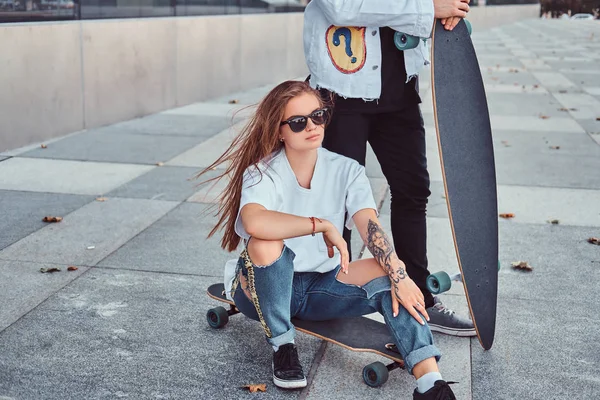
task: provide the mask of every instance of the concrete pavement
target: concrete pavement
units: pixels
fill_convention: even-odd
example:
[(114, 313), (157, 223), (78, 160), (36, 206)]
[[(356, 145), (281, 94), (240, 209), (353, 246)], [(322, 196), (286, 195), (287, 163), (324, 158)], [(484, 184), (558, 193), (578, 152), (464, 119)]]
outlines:
[[(362, 366), (381, 359), (370, 354), (355, 353), (302, 334), (296, 339), (311, 385), (301, 392), (285, 392), (274, 387), (270, 378), (270, 352), (258, 324), (236, 315), (224, 330), (211, 330), (204, 319), (206, 310), (219, 304), (205, 296), (207, 286), (222, 279), (222, 266), (232, 255), (220, 250), (218, 238), (205, 239), (216, 219), (209, 209), (219, 189), (211, 191), (189, 179), (224, 150), (248, 112), (233, 112), (260, 99), (272, 85), (102, 128), (75, 133), (57, 140), (0, 153), (0, 399), (220, 399), (231, 398), (292, 399), (410, 398), (415, 381), (403, 371), (395, 371), (384, 386), (373, 390), (362, 383)], [(600, 236), (600, 21), (530, 20), (472, 34), (485, 81), (494, 135), (500, 213), (515, 213), (511, 220), (500, 219), (500, 262), (498, 321), (495, 344), (490, 351), (483, 351), (477, 340), (434, 335), (444, 355), (440, 364), (445, 379), (461, 382), (453, 387), (459, 399), (600, 399), (600, 319), (596, 314), (599, 301), (600, 247), (587, 242), (587, 238)], [(457, 269), (445, 202), (433, 120), (428, 69), (421, 82), (432, 190), (428, 212), (429, 260), (432, 271)], [(389, 228), (389, 192), (376, 160), (370, 152), (366, 167), (377, 199), (383, 201), (381, 220)], [(447, 305), (464, 315), (468, 310), (460, 285), (442, 296)], [(267, 393), (249, 394), (239, 387), (249, 383), (267, 383)], [(511, 269), (511, 261), (527, 260), (534, 268), (529, 274)], [(41, 222), (47, 214), (65, 217), (58, 225)], [(61, 267), (60, 273), (42, 274), (39, 269)], [(361, 248), (358, 240), (353, 241), (355, 253)]]

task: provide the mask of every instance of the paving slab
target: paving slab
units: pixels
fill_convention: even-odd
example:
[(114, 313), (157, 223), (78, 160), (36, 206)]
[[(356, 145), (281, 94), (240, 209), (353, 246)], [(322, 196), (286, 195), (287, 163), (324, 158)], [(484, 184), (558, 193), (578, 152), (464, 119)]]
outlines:
[[(502, 267), (499, 273), (499, 297), (504, 298), (531, 301), (530, 310), (537, 310), (542, 294), (552, 295), (552, 305), (548, 308), (558, 310), (573, 303), (599, 304), (600, 294), (592, 282), (597, 282), (600, 277), (600, 246), (588, 243), (588, 238), (599, 236), (600, 226), (579, 226), (526, 224), (502, 220), (499, 224), (500, 248), (500, 259)], [(512, 269), (511, 262), (526, 261), (533, 267), (533, 272), (524, 272)], [(599, 318), (590, 316), (591, 321)], [(561, 348), (566, 349), (568, 341)], [(556, 326), (562, 326), (558, 321)]]
[[(496, 135), (495, 141), (506, 142), (511, 146), (507, 147), (502, 143), (495, 145), (495, 158), (497, 182), (500, 185), (522, 185), (590, 189), (600, 189), (600, 175), (586, 172), (595, 170), (600, 167), (600, 149), (588, 137), (584, 137), (582, 142), (587, 144), (587, 151), (578, 151), (576, 142), (582, 134), (572, 134), (575, 138), (571, 147), (568, 143), (568, 139), (550, 139), (545, 147), (532, 140), (519, 146), (519, 139), (523, 142), (528, 139), (518, 138), (519, 134), (511, 135), (503, 133)], [(560, 146), (558, 150), (552, 150), (550, 146)]]
[(214, 171), (209, 171), (203, 176), (196, 181), (200, 185), (196, 187), (197, 191), (192, 194), (186, 201), (197, 203), (218, 203), (221, 195), (230, 181), (229, 177), (224, 177), (216, 181), (201, 183), (218, 176), (224, 171), (221, 170)]
[(185, 115), (161, 113), (119, 123), (98, 129), (99, 132), (119, 133), (135, 133), (149, 135), (184, 136), (210, 137), (228, 127), (232, 124), (231, 118), (223, 116), (195, 115)]
[(539, 116), (541, 115), (551, 117), (566, 117), (565, 111), (560, 110), (564, 107), (553, 95), (541, 93), (540, 94), (526, 93), (521, 86), (521, 93), (495, 93), (493, 92), (487, 93), (487, 98), (489, 113), (493, 115), (524, 116)]
[[(412, 394), (416, 386), (414, 377), (410, 375), (404, 370), (394, 370), (389, 375), (389, 380), (379, 388), (372, 388), (365, 385), (362, 379), (362, 370), (366, 365), (377, 361), (388, 364), (389, 360), (383, 357), (368, 353), (361, 353), (353, 352), (332, 344), (328, 344), (320, 363), (313, 382), (308, 393), (307, 399), (323, 399), (327, 398), (344, 399), (407, 399), (412, 398)], [(435, 335), (434, 339), (442, 352), (442, 358), (439, 365), (441, 374), (446, 380), (460, 381), (458, 385), (453, 385), (453, 390), (458, 399), (470, 399), (470, 339), (452, 338)]]
[(596, 227), (600, 227), (600, 207), (594, 207), (593, 204), (600, 205), (600, 190), (537, 187), (517, 186), (505, 186), (499, 185), (498, 190), (499, 213), (515, 213), (515, 218), (511, 219), (511, 223), (526, 223), (545, 224), (557, 219), (561, 225), (566, 225)]
[[(549, 302), (544, 298), (532, 300), (521, 300), (500, 297), (498, 308), (498, 323), (494, 346), (487, 352), (473, 345), (472, 358), (473, 400), (502, 399), (530, 399), (534, 400), (579, 398), (592, 399), (598, 398), (600, 391), (600, 383), (597, 378), (600, 374), (600, 359), (597, 344), (600, 339), (600, 330), (586, 328), (591, 324), (598, 324), (598, 319), (590, 316), (586, 299), (571, 298), (566, 302), (553, 301)], [(562, 286), (559, 292), (565, 290)]]
[(583, 90), (592, 95), (596, 96), (600, 96), (600, 87), (584, 87)]
[[(204, 295), (206, 288), (212, 283), (209, 279), (190, 276), (93, 269), (66, 287), (0, 334), (0, 346), (3, 356), (0, 360), (1, 395), (10, 398), (37, 399), (42, 392), (45, 399), (165, 398), (174, 399), (207, 398), (213, 399), (254, 398), (258, 395), (240, 389), (244, 384), (267, 383), (267, 392), (258, 394), (264, 399), (294, 399), (300, 392), (279, 390), (273, 386), (271, 376), (271, 349), (267, 344), (259, 324), (240, 315), (235, 316), (224, 329), (215, 330), (208, 327), (204, 316), (207, 310), (220, 304)], [(300, 349), (301, 361), (308, 371), (320, 343), (316, 338), (298, 334), (296, 342)]]
[(497, 71), (493, 68), (489, 68), (485, 71), (482, 71), (482, 75), (484, 84), (512, 84), (516, 86), (541, 84), (534, 74), (534, 71), (519, 70), (519, 72)]
[(105, 163), (39, 159), (15, 157), (0, 163), (0, 189), (24, 191), (92, 195), (102, 195), (148, 171), (154, 167), (128, 164)]
[(489, 83), (491, 84), (486, 84), (486, 94), (497, 93), (516, 93), (523, 94), (527, 93), (536, 94), (545, 94), (549, 93), (546, 89), (538, 84), (520, 85), (522, 86), (511, 84), (493, 84)]
[(200, 102), (162, 112), (162, 114), (173, 115), (209, 116), (225, 117), (230, 120), (237, 121), (247, 118), (257, 109), (255, 107), (244, 105), (207, 102)]
[[(600, 120), (597, 118), (600, 118), (600, 115), (594, 119), (586, 119), (578, 120), (577, 123), (588, 133), (592, 135), (592, 138), (596, 135), (600, 134)], [(600, 110), (598, 110), (598, 114), (600, 114)]]
[(92, 266), (122, 246), (177, 205), (178, 203), (154, 200), (112, 198), (103, 202), (95, 201), (64, 217), (62, 222), (49, 225), (4, 249), (0, 253), (0, 259)]
[(213, 277), (211, 283), (222, 281), (223, 269), (227, 260), (237, 258), (240, 252), (229, 253), (220, 248), (220, 237), (215, 236), (207, 240), (208, 234), (216, 222), (212, 212), (208, 209), (206, 204), (182, 203), (146, 230), (142, 232), (101, 262), (99, 265), (114, 268), (190, 274), (208, 276)]
[[(242, 121), (229, 128), (222, 131), (203, 142), (169, 160), (166, 165), (179, 166), (183, 166), (205, 168), (211, 165), (227, 150), (235, 136), (239, 134), (243, 128), (246, 122)], [(224, 169), (230, 164), (223, 164), (217, 168)]]
[[(233, 93), (216, 98), (211, 100), (211, 102), (216, 103), (229, 103), (233, 101), (237, 105), (255, 105), (259, 103), (261, 99), (269, 93), (279, 82), (274, 84), (270, 84), (247, 90)], [(307, 77), (299, 77), (292, 80), (303, 80)]]
[(146, 135), (117, 130), (109, 131), (110, 127), (89, 131), (55, 142), (44, 149), (38, 148), (22, 154), (27, 157), (95, 161), (118, 163), (145, 164), (155, 164), (159, 162), (164, 162), (205, 140), (205, 137), (183, 136), (154, 136), (150, 138)]
[(571, 89), (576, 86), (574, 82), (561, 73), (555, 72), (536, 71), (532, 71), (533, 76), (544, 86), (548, 89), (560, 90), (561, 89)]
[[(584, 71), (563, 72), (563, 75), (572, 81), (582, 86), (594, 86), (592, 87), (600, 86), (600, 73), (597, 71), (589, 70)], [(599, 61), (595, 61), (596, 64)]]
[(564, 118), (557, 117), (553, 118), (540, 118), (544, 116), (533, 117), (535, 116), (505, 116), (495, 115), (491, 114), (490, 117), (493, 131), (498, 130), (534, 131), (553, 132), (551, 131), (566, 132), (581, 132), (583, 131), (580, 125), (578, 125), (576, 121), (568, 117)]
[[(6, 261), (0, 260), (0, 274), (3, 278), (0, 282), (0, 301), (3, 305), (0, 309), (0, 332), (7, 328), (62, 288), (85, 272), (88, 268), (80, 267), (75, 271), (67, 271), (67, 266), (44, 263), (32, 263), (16, 261)], [(61, 271), (53, 273), (41, 273), (39, 268), (48, 268), (57, 266)], [(0, 396), (4, 395), (2, 387), (6, 382), (0, 379), (3, 384), (0, 388)], [(2, 342), (0, 334), (0, 343)]]
[(559, 93), (555, 93), (554, 96), (564, 107), (569, 109), (569, 112), (573, 118), (578, 120), (581, 119), (585, 120), (588, 119), (592, 120), (596, 118), (596, 116), (600, 116), (600, 101), (588, 94), (582, 93), (563, 94)]
[(76, 131), (65, 135), (49, 139), (39, 142), (32, 143), (28, 145), (15, 149), (8, 150), (0, 152), (0, 156), (13, 157), (18, 156), (26, 152), (39, 148), (43, 145), (49, 145), (56, 142), (64, 139), (68, 137), (75, 136), (83, 132), (84, 131)]
[(93, 197), (76, 195), (43, 193), (37, 193), (0, 190), (0, 219), (2, 222), (2, 229), (0, 229), (0, 250), (42, 228), (48, 225), (41, 220), (46, 216), (64, 216), (78, 209), (93, 200)]
[(106, 194), (106, 197), (138, 198), (156, 200), (183, 201), (196, 191), (197, 182), (193, 179), (194, 175), (199, 172), (197, 168), (162, 166), (153, 169)]

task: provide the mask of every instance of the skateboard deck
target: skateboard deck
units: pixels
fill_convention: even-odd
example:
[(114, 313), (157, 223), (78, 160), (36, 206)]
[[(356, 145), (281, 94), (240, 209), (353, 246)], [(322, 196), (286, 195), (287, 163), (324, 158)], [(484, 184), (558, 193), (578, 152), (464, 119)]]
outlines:
[[(297, 330), (353, 351), (374, 353), (389, 359), (393, 362), (388, 365), (378, 362), (367, 365), (363, 370), (363, 378), (368, 386), (379, 386), (387, 381), (388, 372), (397, 368), (404, 368), (404, 362), (393, 343), (393, 338), (385, 324), (365, 317), (336, 319), (324, 321), (309, 321), (293, 318), (292, 322)], [(210, 309), (207, 313), (207, 321), (212, 328), (221, 328), (227, 324), (229, 316), (239, 313), (234, 303), (226, 298), (223, 283), (211, 285), (207, 291), (209, 297), (229, 305), (230, 309), (226, 310), (222, 307)]]
[(470, 312), (480, 343), (485, 350), (490, 349), (494, 340), (496, 316), (498, 276), (498, 219), (496, 178), (492, 134), (485, 90), (479, 65), (466, 23), (463, 19), (452, 31), (445, 30), (440, 21), (436, 20), (432, 34), (431, 47), (432, 56), (431, 77), (434, 116), (445, 191), (455, 249)]

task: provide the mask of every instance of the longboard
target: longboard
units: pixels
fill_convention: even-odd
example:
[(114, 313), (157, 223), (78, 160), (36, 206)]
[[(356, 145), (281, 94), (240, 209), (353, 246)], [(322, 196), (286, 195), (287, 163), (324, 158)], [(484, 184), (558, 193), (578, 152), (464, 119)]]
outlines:
[(466, 23), (462, 19), (452, 31), (447, 31), (437, 19), (432, 33), (431, 48), (432, 56), (431, 77), (435, 124), (445, 192), (455, 249), (470, 312), (480, 343), (485, 350), (490, 349), (494, 340), (496, 317), (498, 281), (498, 219), (496, 177), (492, 133), (484, 84), (479, 65)]
[[(335, 319), (324, 321), (309, 321), (293, 318), (292, 322), (297, 330), (342, 347), (352, 351), (374, 353), (389, 359), (393, 362), (387, 365), (380, 362), (375, 362), (364, 367), (363, 372), (363, 379), (367, 385), (374, 387), (380, 386), (387, 381), (389, 371), (399, 368), (404, 369), (404, 361), (393, 343), (393, 338), (385, 324), (366, 317), (356, 317), (352, 318)], [(207, 291), (209, 297), (229, 305), (229, 311), (223, 307), (211, 308), (207, 313), (207, 321), (210, 326), (217, 329), (223, 327), (228, 323), (229, 317), (239, 313), (234, 303), (226, 298), (223, 283), (210, 285)]]

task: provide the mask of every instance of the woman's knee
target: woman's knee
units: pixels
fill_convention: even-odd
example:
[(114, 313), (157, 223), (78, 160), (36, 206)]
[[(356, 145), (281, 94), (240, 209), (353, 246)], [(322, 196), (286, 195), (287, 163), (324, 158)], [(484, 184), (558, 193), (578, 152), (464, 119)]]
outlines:
[(282, 254), (284, 244), (282, 240), (266, 240), (251, 238), (247, 246), (249, 256), (252, 262), (256, 266), (268, 266), (275, 262)]

